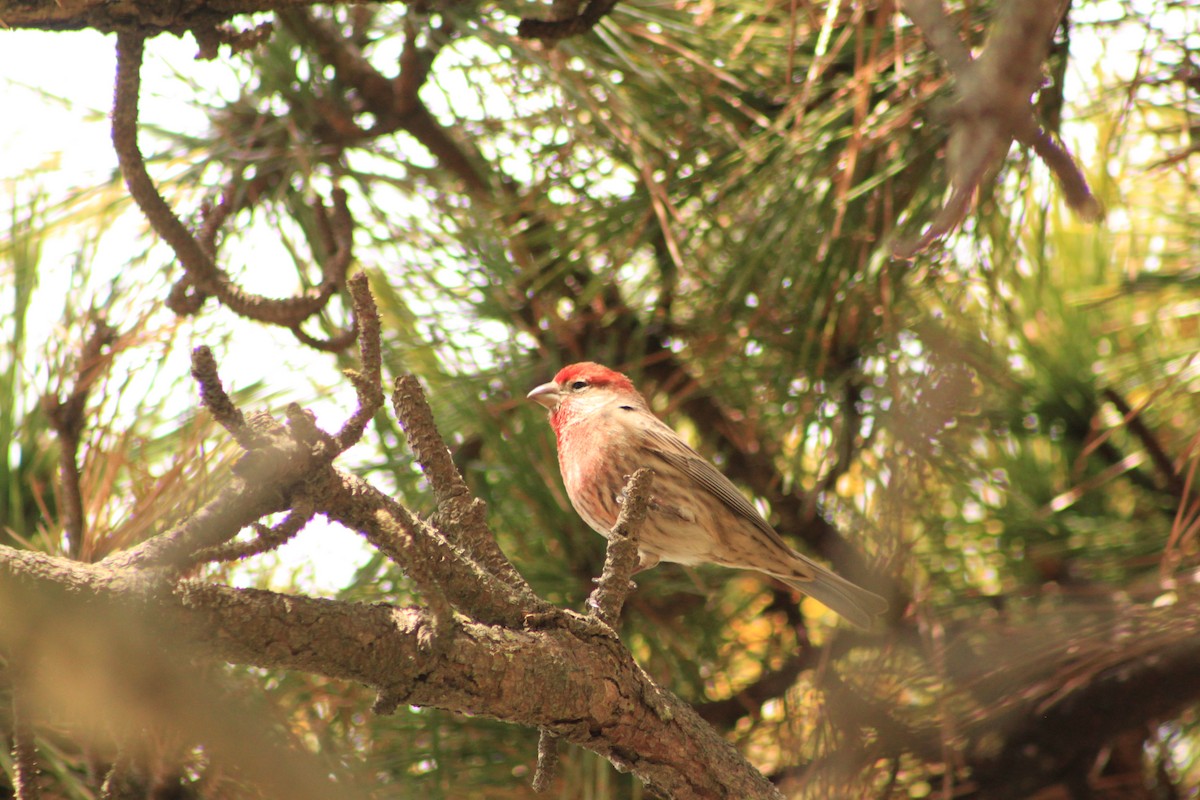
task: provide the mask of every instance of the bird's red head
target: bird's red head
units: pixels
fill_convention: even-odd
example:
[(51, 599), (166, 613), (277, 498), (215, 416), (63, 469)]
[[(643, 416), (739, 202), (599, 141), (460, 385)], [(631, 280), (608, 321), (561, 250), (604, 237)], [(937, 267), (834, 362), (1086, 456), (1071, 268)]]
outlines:
[(578, 419), (615, 398), (622, 402), (645, 406), (644, 401), (627, 376), (593, 362), (581, 362), (562, 368), (551, 381), (535, 388), (526, 396), (545, 407), (551, 412), (550, 419), (552, 425), (557, 430), (571, 419)]
[(635, 391), (632, 383), (627, 376), (595, 362), (580, 362), (563, 367), (554, 377), (554, 383), (566, 387), (577, 381), (582, 381), (593, 387), (600, 387), (628, 391)]

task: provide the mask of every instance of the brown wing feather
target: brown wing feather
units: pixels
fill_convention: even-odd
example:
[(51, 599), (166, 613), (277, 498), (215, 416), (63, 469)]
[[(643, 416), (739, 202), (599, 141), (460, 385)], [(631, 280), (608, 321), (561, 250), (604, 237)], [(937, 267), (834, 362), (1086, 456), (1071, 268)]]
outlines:
[(815, 598), (858, 626), (866, 628), (871, 626), (873, 618), (887, 609), (888, 603), (881, 597), (850, 582), (789, 547), (786, 543), (728, 478), (706, 459), (683, 442), (672, 429), (660, 420), (646, 415), (649, 420), (643, 424), (648, 448), (668, 464), (682, 471), (699, 486), (708, 491), (738, 516), (752, 523), (763, 537), (761, 541), (778, 549), (781, 560), (779, 564), (728, 564), (759, 570), (778, 578)]
[(711, 493), (739, 516), (754, 524), (770, 543), (778, 546), (790, 554), (794, 552), (730, 480), (706, 459), (681, 440), (671, 428), (655, 418), (656, 425), (649, 426), (645, 432), (656, 448), (656, 452), (667, 462), (683, 472), (700, 486)]

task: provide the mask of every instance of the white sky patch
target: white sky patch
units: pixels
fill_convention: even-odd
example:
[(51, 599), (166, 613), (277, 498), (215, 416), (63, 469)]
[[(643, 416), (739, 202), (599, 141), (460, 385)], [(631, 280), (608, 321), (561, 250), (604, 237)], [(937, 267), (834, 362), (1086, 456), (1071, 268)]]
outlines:
[[(2, 31), (0, 39), (0, 205), (0, 214), (10, 221), (12, 203), (23, 203), (34, 189), (44, 192), (51, 204), (81, 190), (106, 183), (118, 168), (111, 142), (109, 120), (115, 72), (115, 37), (91, 31), (68, 32)], [(317, 415), (318, 424), (334, 432), (357, 406), (353, 390), (333, 369), (328, 358), (305, 350), (287, 331), (238, 320), (211, 301), (202, 315), (206, 322), (234, 332), (230, 348), (214, 349), (227, 390), (234, 391), (261, 380), (285, 399), (297, 398)], [(205, 131), (208, 117), (191, 90), (180, 83), (179, 74), (212, 96), (234, 99), (241, 89), (236, 70), (223, 57), (211, 62), (195, 61), (195, 41), (163, 35), (148, 42), (140, 109), (141, 121), (180, 131)], [(295, 574), (302, 589), (327, 594), (347, 585), (372, 552), (361, 537), (317, 517), (294, 539), (277, 552), (278, 585), (283, 585)], [(59, 327), (70, 266), (80, 246), (81, 231), (64, 228), (43, 247), (37, 292), (28, 317), (28, 354), (39, 353)], [(128, 267), (129, 254), (146, 249), (144, 219), (133, 209), (112, 222), (89, 267), (102, 283)], [(251, 241), (226, 255), (234, 268), (288, 258), (276, 241)], [(251, 561), (249, 570), (235, 570), (235, 582), (246, 586), (257, 571)], [(181, 415), (195, 407), (195, 392), (179, 397)], [(143, 132), (140, 139), (144, 153), (154, 152), (153, 137)], [(172, 260), (168, 250), (158, 244), (159, 261), (165, 265)], [(353, 449), (338, 462), (344, 467), (356, 464)], [(7, 322), (0, 324), (0, 343), (12, 333)], [(10, 297), (4, 296), (2, 309), (10, 310)], [(258, 286), (266, 295), (279, 296), (264, 286)], [(6, 278), (6, 268), (0, 263), (0, 278)], [(282, 404), (266, 410), (281, 413)]]

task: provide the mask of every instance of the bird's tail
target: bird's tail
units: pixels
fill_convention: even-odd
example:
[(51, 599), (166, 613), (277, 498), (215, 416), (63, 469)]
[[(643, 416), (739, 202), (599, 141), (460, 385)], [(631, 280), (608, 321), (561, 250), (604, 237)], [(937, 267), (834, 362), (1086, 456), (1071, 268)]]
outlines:
[(850, 622), (862, 628), (870, 628), (876, 617), (887, 610), (888, 604), (884, 598), (845, 579), (822, 566), (797, 553), (796, 557), (803, 562), (806, 569), (802, 572), (809, 572), (813, 577), (798, 577), (795, 572), (788, 574), (770, 573), (789, 585), (819, 601)]

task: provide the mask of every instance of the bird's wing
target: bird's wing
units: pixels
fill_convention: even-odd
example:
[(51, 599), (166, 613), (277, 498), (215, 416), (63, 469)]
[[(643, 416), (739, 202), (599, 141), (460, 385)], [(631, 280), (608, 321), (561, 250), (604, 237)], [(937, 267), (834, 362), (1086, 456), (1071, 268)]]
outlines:
[(756, 526), (771, 544), (777, 545), (790, 554), (794, 552), (730, 480), (710, 462), (690, 447), (667, 424), (653, 417), (653, 423), (647, 424), (645, 432), (654, 451), (670, 465), (680, 470), (700, 486), (716, 497), (731, 510)]
[(789, 547), (731, 481), (706, 459), (689, 447), (668, 425), (650, 416), (651, 421), (644, 423), (643, 430), (647, 437), (648, 448), (669, 465), (679, 470), (723, 502), (730, 510), (754, 524), (756, 530), (762, 534), (761, 542), (777, 547), (781, 557), (776, 569), (766, 564), (738, 564), (771, 574), (815, 598), (858, 626), (869, 628), (875, 616), (884, 612), (888, 607), (887, 600), (856, 585)]

